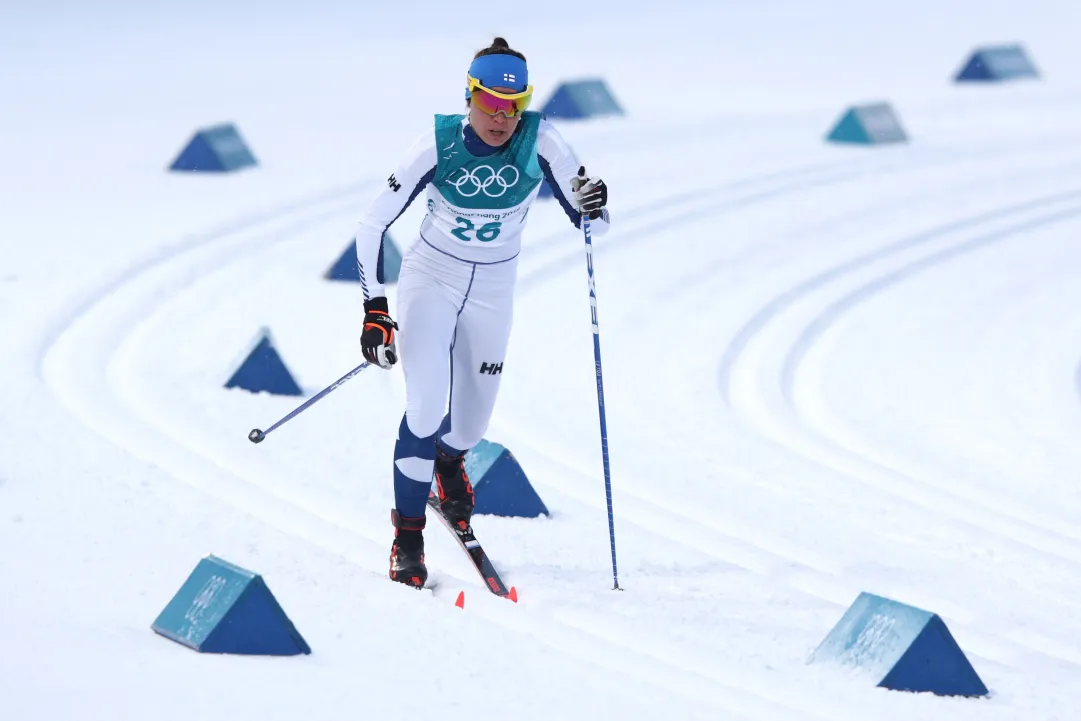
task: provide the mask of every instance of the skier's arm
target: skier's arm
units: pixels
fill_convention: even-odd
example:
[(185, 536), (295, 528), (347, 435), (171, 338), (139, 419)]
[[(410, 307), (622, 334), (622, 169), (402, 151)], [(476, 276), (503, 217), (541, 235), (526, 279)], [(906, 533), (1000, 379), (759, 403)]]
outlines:
[(385, 296), (385, 287), (380, 266), (380, 259), (383, 235), (387, 229), (408, 207), (434, 177), (437, 161), (434, 132), (428, 131), (414, 142), (359, 221), (355, 240), (359, 274), (365, 301)]
[[(543, 173), (557, 200), (575, 226), (581, 228), (581, 212), (576, 208), (572, 180), (577, 177), (580, 164), (569, 147), (552, 124), (542, 119), (538, 132), (538, 159)], [(603, 209), (600, 217), (591, 221), (591, 235), (596, 236), (603, 235), (611, 228), (607, 209)]]

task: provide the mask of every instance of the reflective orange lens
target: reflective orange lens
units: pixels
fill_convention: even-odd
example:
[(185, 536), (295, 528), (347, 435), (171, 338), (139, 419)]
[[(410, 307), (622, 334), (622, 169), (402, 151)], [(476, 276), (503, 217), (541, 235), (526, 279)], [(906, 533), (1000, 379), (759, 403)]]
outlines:
[(489, 92), (481, 86), (473, 86), (471, 93), (471, 104), (477, 107), (483, 112), (490, 115), (495, 115), (501, 112), (508, 117), (514, 117), (527, 109), (532, 98), (532, 93), (514, 98), (506, 98)]

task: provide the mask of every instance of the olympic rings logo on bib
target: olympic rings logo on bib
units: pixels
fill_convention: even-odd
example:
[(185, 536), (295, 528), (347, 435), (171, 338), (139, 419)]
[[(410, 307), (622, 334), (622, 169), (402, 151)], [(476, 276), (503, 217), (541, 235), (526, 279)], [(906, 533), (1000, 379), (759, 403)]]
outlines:
[(451, 185), (464, 197), (474, 197), (483, 191), (486, 196), (494, 198), (500, 197), (510, 188), (516, 185), (520, 178), (520, 173), (514, 165), (504, 165), (498, 172), (488, 165), (481, 165), (472, 169), (466, 168), (461, 169), (463, 174), (456, 179), (446, 181)]

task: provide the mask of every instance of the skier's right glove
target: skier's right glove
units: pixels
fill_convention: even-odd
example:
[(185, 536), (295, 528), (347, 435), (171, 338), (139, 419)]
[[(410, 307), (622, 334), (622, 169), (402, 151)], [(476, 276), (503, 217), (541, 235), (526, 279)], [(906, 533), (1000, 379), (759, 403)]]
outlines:
[(364, 358), (369, 362), (389, 370), (397, 361), (395, 332), (398, 326), (390, 316), (386, 297), (377, 297), (364, 302), (365, 316), (360, 341)]

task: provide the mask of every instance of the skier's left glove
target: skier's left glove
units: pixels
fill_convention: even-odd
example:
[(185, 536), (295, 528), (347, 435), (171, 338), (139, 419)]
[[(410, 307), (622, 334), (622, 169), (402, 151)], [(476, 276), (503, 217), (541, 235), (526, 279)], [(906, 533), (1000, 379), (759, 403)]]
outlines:
[(388, 303), (385, 295), (365, 301), (364, 305), (365, 313), (363, 328), (360, 339), (363, 356), (367, 361), (384, 369), (390, 369), (397, 361), (395, 332), (398, 327), (389, 314)]
[(587, 176), (584, 166), (580, 166), (577, 177), (571, 179), (571, 184), (578, 210), (593, 220), (601, 217), (603, 208), (607, 205), (608, 191), (605, 182), (599, 178), (594, 179)]

